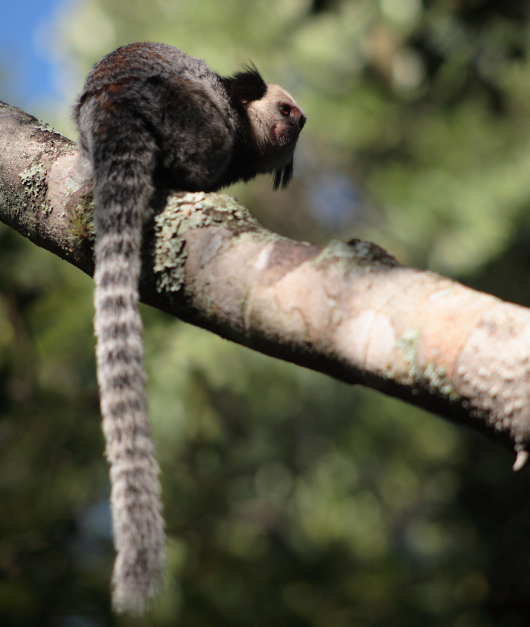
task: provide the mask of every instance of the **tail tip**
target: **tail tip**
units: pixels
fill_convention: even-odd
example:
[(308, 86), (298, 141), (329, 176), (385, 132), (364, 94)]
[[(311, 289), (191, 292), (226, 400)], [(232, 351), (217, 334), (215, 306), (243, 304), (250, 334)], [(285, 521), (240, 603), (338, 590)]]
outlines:
[(122, 559), (123, 555), (118, 554), (115, 565), (113, 576), (112, 605), (115, 612), (121, 614), (127, 614), (135, 616), (140, 616), (150, 611), (156, 598), (163, 588), (165, 567), (165, 551), (158, 551), (148, 557), (143, 549), (131, 561)]

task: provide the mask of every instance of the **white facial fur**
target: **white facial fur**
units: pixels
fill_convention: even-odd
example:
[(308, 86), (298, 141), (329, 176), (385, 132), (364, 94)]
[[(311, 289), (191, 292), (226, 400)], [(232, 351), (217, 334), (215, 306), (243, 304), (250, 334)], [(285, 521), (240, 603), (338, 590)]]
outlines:
[(272, 172), (282, 168), (292, 160), (298, 137), (306, 119), (305, 114), (289, 93), (276, 84), (267, 84), (267, 91), (264, 97), (259, 100), (251, 101), (247, 106), (247, 110), (254, 134), (256, 145), (261, 156), (258, 165), (258, 172)]

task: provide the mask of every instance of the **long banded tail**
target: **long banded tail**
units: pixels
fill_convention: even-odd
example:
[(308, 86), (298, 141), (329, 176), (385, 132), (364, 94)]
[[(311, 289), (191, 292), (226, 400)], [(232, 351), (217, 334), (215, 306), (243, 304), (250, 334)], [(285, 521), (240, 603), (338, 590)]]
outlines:
[(143, 352), (141, 338), (142, 323), (137, 307), (141, 259), (142, 228), (148, 215), (152, 184), (151, 180), (155, 148), (149, 134), (145, 133), (128, 146), (125, 153), (115, 150), (100, 151), (94, 160), (96, 246), (95, 333), (97, 337), (97, 370), (107, 458), (110, 463), (111, 505), (114, 541), (117, 552), (113, 575), (113, 605), (116, 610), (140, 614), (147, 608), (161, 586), (165, 564), (165, 538), (160, 495), (159, 470), (146, 413), (144, 386)]

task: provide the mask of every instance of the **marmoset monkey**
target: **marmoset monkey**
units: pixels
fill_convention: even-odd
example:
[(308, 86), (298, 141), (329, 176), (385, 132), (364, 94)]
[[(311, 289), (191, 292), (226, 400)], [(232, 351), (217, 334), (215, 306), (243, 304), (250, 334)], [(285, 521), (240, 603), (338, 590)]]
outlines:
[(287, 187), (292, 175), (294, 150), (307, 116), (286, 91), (274, 84), (266, 84), (255, 67), (248, 67), (231, 77), (224, 78), (211, 71), (202, 59), (194, 58), (173, 47), (156, 43), (135, 43), (120, 48), (103, 58), (91, 68), (73, 113), (79, 135), (80, 167), (93, 179), (95, 202), (95, 332), (97, 339), (97, 373), (107, 457), (110, 463), (112, 524), (117, 555), (113, 576), (113, 604), (116, 611), (144, 612), (161, 585), (165, 564), (165, 541), (157, 463), (146, 413), (141, 322), (137, 307), (141, 261), (142, 228), (151, 214), (150, 203), (156, 186), (185, 191), (215, 191), (238, 181), (247, 181), (261, 173), (274, 173), (274, 188)]

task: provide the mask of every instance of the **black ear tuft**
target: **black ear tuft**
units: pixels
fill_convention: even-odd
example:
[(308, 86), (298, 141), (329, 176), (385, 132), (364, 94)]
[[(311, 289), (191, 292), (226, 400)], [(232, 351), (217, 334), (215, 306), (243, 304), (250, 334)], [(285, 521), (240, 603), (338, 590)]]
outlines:
[(267, 90), (267, 86), (255, 65), (251, 63), (243, 67), (242, 71), (238, 72), (231, 77), (224, 78), (223, 83), (228, 92), (233, 103), (239, 103), (260, 100), (265, 94)]
[(289, 184), (292, 178), (293, 172), (293, 159), (286, 165), (280, 169), (276, 170), (274, 174), (273, 189), (276, 190), (279, 188), (285, 189)]

